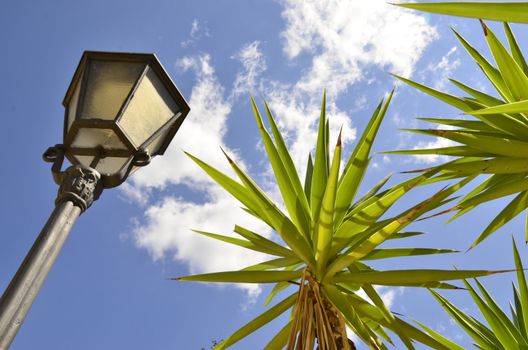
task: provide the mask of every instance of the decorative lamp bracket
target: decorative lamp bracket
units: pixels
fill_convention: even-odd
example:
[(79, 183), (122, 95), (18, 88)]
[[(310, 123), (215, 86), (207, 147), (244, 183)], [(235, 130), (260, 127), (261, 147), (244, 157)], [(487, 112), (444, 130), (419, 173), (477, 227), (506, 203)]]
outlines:
[(58, 205), (66, 201), (71, 201), (76, 206), (80, 208), (83, 213), (94, 201), (98, 199), (103, 189), (103, 184), (101, 180), (101, 176), (99, 172), (92, 168), (79, 165), (70, 166), (64, 171), (61, 170), (64, 159), (64, 147), (61, 145), (56, 145), (47, 149), (43, 156), (44, 161), (53, 163), (52, 168), (53, 179), (59, 186), (58, 194), (54, 204)]

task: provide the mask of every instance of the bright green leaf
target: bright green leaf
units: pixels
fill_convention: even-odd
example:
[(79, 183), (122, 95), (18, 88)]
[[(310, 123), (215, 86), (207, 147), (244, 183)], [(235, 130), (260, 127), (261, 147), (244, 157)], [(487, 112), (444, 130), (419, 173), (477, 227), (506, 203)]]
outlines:
[(394, 5), (416, 10), (448, 15), (493, 20), (498, 21), (528, 23), (528, 3), (522, 2), (493, 2), (489, 3), (479, 2), (437, 2), (433, 3), (414, 3), (396, 4)]
[(302, 274), (302, 271), (229, 271), (225, 272), (221, 272), (201, 274), (194, 275), (175, 278), (170, 278), (173, 280), (187, 281), (210, 282), (235, 283), (270, 283), (283, 281), (296, 280), (300, 278)]

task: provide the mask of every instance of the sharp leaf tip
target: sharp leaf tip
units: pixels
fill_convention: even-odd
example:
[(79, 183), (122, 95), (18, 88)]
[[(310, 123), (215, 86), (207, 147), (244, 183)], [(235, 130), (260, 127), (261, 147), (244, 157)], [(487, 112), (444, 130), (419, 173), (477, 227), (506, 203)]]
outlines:
[(485, 36), (489, 35), (488, 34), (488, 28), (482, 19), (479, 19), (479, 21), (481, 25)]
[(220, 148), (221, 150), (231, 165), (232, 164), (235, 162), (227, 155), (227, 154), (223, 148), (221, 146)]

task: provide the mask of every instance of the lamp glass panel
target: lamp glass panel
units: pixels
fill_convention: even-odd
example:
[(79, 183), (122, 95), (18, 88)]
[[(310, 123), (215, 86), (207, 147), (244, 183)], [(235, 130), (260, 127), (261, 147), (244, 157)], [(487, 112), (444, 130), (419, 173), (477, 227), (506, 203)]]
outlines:
[(91, 164), (94, 158), (94, 156), (88, 155), (83, 156), (77, 155), (75, 157), (80, 164), (86, 167), (89, 167)]
[(128, 148), (126, 146), (112, 129), (84, 128), (80, 128), (77, 132), (70, 147), (75, 148), (88, 148), (92, 149), (96, 148), (100, 146), (106, 149), (126, 150)]
[(130, 158), (118, 157), (107, 157), (99, 160), (98, 164), (95, 167), (96, 170), (103, 175), (111, 175), (116, 173), (120, 171), (123, 167), (123, 166), (127, 164)]
[(157, 136), (148, 144), (144, 146), (149, 152), (150, 155), (157, 155), (159, 152), (160, 147), (163, 145), (168, 133), (172, 128), (173, 123), (174, 124), (175, 120), (170, 122), (170, 125), (168, 125), (160, 132), (158, 136)]
[[(112, 175), (118, 173), (126, 165), (127, 165), (131, 158), (117, 157), (106, 157), (99, 160), (95, 167), (96, 170), (102, 175)], [(95, 156), (87, 155), (76, 155), (75, 157), (80, 164), (86, 167), (90, 167)]]
[(149, 68), (147, 74), (144, 76), (122, 116), (119, 122), (121, 126), (136, 146), (140, 146), (176, 114), (178, 110), (178, 106), (156, 74), (153, 70)]
[(71, 98), (68, 106), (67, 127), (66, 133), (69, 130), (72, 124), (75, 119), (78, 106), (79, 95), (80, 93), (80, 87), (82, 78), (81, 76), (81, 80), (77, 81), (77, 85)]
[(81, 118), (94, 119), (103, 119), (107, 120), (116, 118), (127, 97), (133, 88), (135, 83), (140, 76), (145, 66), (145, 63), (131, 62), (126, 62), (104, 61), (95, 60), (88, 63), (88, 74), (83, 104), (82, 109)]

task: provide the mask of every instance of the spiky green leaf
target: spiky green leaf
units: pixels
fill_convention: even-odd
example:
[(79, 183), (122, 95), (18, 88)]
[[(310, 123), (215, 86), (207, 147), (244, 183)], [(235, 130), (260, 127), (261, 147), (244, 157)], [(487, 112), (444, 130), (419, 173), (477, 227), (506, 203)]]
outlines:
[[(303, 190), (297, 175), (293, 177), (292, 173), (297, 174), (287, 150), (281, 139), (277, 140), (280, 151), (279, 151), (265, 128), (259, 111), (254, 100), (251, 99), (254, 115), (271, 165), (280, 191), (290, 217), (299, 230), (308, 240), (312, 239), (309, 235), (311, 222), (310, 210)], [(269, 120), (274, 120), (271, 116)]]
[(356, 272), (358, 273), (344, 272), (334, 275), (333, 282), (341, 282), (366, 283), (372, 284), (393, 286), (397, 285), (418, 284), (451, 280), (455, 280), (485, 276), (498, 273), (509, 272), (510, 270), (489, 271), (487, 270), (445, 270), (425, 269), (409, 270), (378, 271), (366, 272)]
[(171, 278), (172, 280), (187, 281), (210, 282), (233, 283), (270, 283), (293, 280), (299, 279), (302, 275), (302, 271), (268, 271), (264, 270), (260, 271), (232, 271), (200, 274), (175, 278)]
[(382, 101), (371, 118), (368, 124), (358, 142), (348, 161), (340, 181), (335, 204), (335, 223), (339, 225), (353, 201), (361, 181), (367, 168), (370, 153), (373, 143), (385, 114), (393, 96), (394, 89), (390, 94), (385, 102)]
[(432, 3), (413, 3), (395, 4), (395, 5), (411, 9), (439, 14), (484, 19), (499, 21), (528, 23), (528, 3), (522, 2), (493, 2), (489, 3), (479, 2), (436, 2)]
[(318, 275), (321, 275), (328, 259), (328, 255), (331, 245), (334, 232), (334, 221), (337, 187), (341, 157), (341, 151), (342, 147), (341, 142), (341, 135), (340, 133), (335, 149), (332, 163), (320, 210), (316, 223), (314, 234), (316, 265)]
[(279, 316), (292, 307), (295, 303), (298, 296), (296, 292), (290, 296), (279, 303), (270, 308), (266, 311), (245, 325), (235, 332), (230, 336), (215, 347), (215, 350), (222, 350), (228, 347), (244, 338), (273, 320)]
[(326, 92), (324, 92), (319, 122), (317, 143), (312, 175), (312, 180), (310, 192), (311, 194), (310, 204), (312, 211), (312, 217), (315, 218), (318, 216), (328, 176), (328, 157), (327, 153), (326, 114)]

